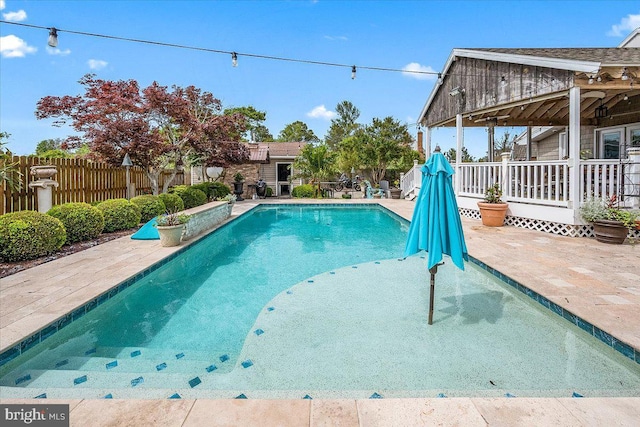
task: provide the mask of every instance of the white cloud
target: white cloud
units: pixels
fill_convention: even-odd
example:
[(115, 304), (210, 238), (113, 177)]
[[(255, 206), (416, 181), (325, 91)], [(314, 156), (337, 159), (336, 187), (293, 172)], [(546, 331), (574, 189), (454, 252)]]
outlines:
[(4, 0), (0, 0), (0, 10), (2, 10), (6, 7), (5, 2)]
[[(437, 77), (437, 73), (434, 69), (429, 66), (422, 65), (416, 62), (412, 62), (403, 67), (403, 73), (405, 76), (421, 80), (432, 80)], [(421, 74), (423, 73), (430, 73), (428, 74)]]
[(334, 40), (342, 41), (346, 41), (349, 39), (345, 36), (333, 36), (325, 35), (324, 38), (329, 40), (336, 41)]
[(93, 70), (99, 70), (105, 68), (108, 64), (107, 62), (103, 60), (91, 59), (88, 62), (89, 68)]
[(47, 47), (47, 53), (51, 55), (64, 56), (66, 56), (70, 54), (71, 53), (70, 49), (61, 50), (58, 48), (52, 48), (48, 46)]
[(624, 36), (627, 32), (631, 32), (640, 26), (640, 14), (634, 15), (630, 14), (626, 17), (621, 19), (620, 23), (612, 25), (611, 30), (606, 34), (609, 36), (620, 37)]
[(5, 20), (10, 21), (19, 22), (23, 21), (27, 19), (27, 15), (25, 11), (24, 10), (20, 10), (17, 12), (13, 12), (3, 13), (3, 16)]
[(2, 56), (6, 58), (23, 57), (29, 53), (35, 53), (37, 50), (37, 48), (28, 45), (25, 41), (14, 35), (7, 35), (9, 36), (0, 37), (0, 52)]
[(336, 112), (330, 111), (326, 109), (324, 104), (315, 107), (309, 112), (306, 114), (308, 117), (329, 120), (336, 116)]

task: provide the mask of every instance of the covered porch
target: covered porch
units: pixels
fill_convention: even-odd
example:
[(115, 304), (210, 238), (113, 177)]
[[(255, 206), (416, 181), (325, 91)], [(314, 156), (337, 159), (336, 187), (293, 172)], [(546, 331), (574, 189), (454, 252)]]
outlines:
[[(618, 48), (496, 49), (454, 49), (420, 115), (419, 122), (424, 129), (425, 152), (429, 154), (438, 142), (431, 140), (431, 130), (440, 127), (456, 127), (455, 189), (462, 214), (474, 218), (480, 218), (476, 202), (482, 199), (486, 189), (499, 182), (503, 190), (503, 199), (509, 203), (507, 224), (572, 236), (591, 236), (591, 227), (580, 220), (578, 209), (587, 198), (617, 196), (622, 206), (639, 209), (640, 203), (640, 48), (634, 47), (640, 36), (637, 30)], [(488, 162), (462, 162), (462, 150), (464, 146), (464, 129), (470, 127), (486, 127), (488, 135)], [(493, 145), (493, 134), (496, 126), (520, 127), (524, 130), (519, 138), (523, 147), (519, 156), (514, 155), (514, 150), (500, 153)], [(402, 176), (402, 186), (405, 196), (410, 196), (418, 191), (420, 183), (419, 164)]]

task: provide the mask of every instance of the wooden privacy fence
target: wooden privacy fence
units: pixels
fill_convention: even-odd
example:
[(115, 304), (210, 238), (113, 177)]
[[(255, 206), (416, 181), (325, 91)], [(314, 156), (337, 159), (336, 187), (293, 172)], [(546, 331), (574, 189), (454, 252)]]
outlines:
[[(35, 181), (36, 177), (30, 175), (30, 167), (37, 165), (53, 165), (57, 167), (57, 173), (53, 178), (60, 185), (52, 189), (53, 206), (70, 202), (84, 202), (88, 203), (126, 197), (126, 169), (122, 167), (114, 167), (104, 163), (99, 163), (83, 159), (42, 159), (30, 156), (13, 156), (11, 163), (16, 163), (21, 174), (22, 187), (20, 191), (11, 191), (5, 183), (0, 184), (0, 215), (7, 213), (25, 210), (38, 210), (36, 188), (29, 188), (29, 183)], [(135, 188), (135, 195), (151, 193), (151, 182), (141, 168), (135, 166), (130, 168), (130, 179)], [(180, 170), (170, 185), (190, 184), (190, 175)], [(159, 183), (160, 191), (164, 182), (170, 175), (172, 171), (166, 171), (160, 176)]]

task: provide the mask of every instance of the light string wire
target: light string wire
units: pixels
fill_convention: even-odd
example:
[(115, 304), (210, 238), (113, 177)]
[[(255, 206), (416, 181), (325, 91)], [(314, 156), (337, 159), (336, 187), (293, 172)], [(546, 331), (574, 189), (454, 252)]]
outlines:
[[(262, 59), (318, 65), (347, 68), (352, 69), (354, 65), (331, 62), (291, 58), (274, 56), (259, 54), (239, 52), (184, 45), (180, 44), (163, 42), (101, 34), (70, 30), (62, 29), (55, 27), (47, 27), (16, 22), (0, 20), (0, 24), (6, 24), (38, 29), (50, 30), (55, 29), (58, 33), (62, 32), (72, 34), (115, 40), (131, 42), (151, 45), (215, 53), (241, 56)], [(356, 69), (367, 70), (393, 72), (398, 72), (411, 74), (434, 75), (439, 75), (440, 73), (433, 71), (407, 70), (383, 67), (355, 65)]]

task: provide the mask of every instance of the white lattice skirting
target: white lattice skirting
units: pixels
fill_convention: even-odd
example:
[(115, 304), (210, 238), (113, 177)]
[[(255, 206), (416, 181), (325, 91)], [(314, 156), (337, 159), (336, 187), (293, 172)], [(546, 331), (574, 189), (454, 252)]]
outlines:
[[(594, 237), (593, 228), (591, 225), (572, 225), (534, 219), (511, 216), (507, 216), (504, 224), (518, 227), (555, 234), (572, 237)], [(480, 211), (467, 208), (459, 208), (459, 211), (462, 216), (473, 219), (481, 220)], [(629, 232), (629, 238), (640, 239), (640, 231), (635, 230)]]

